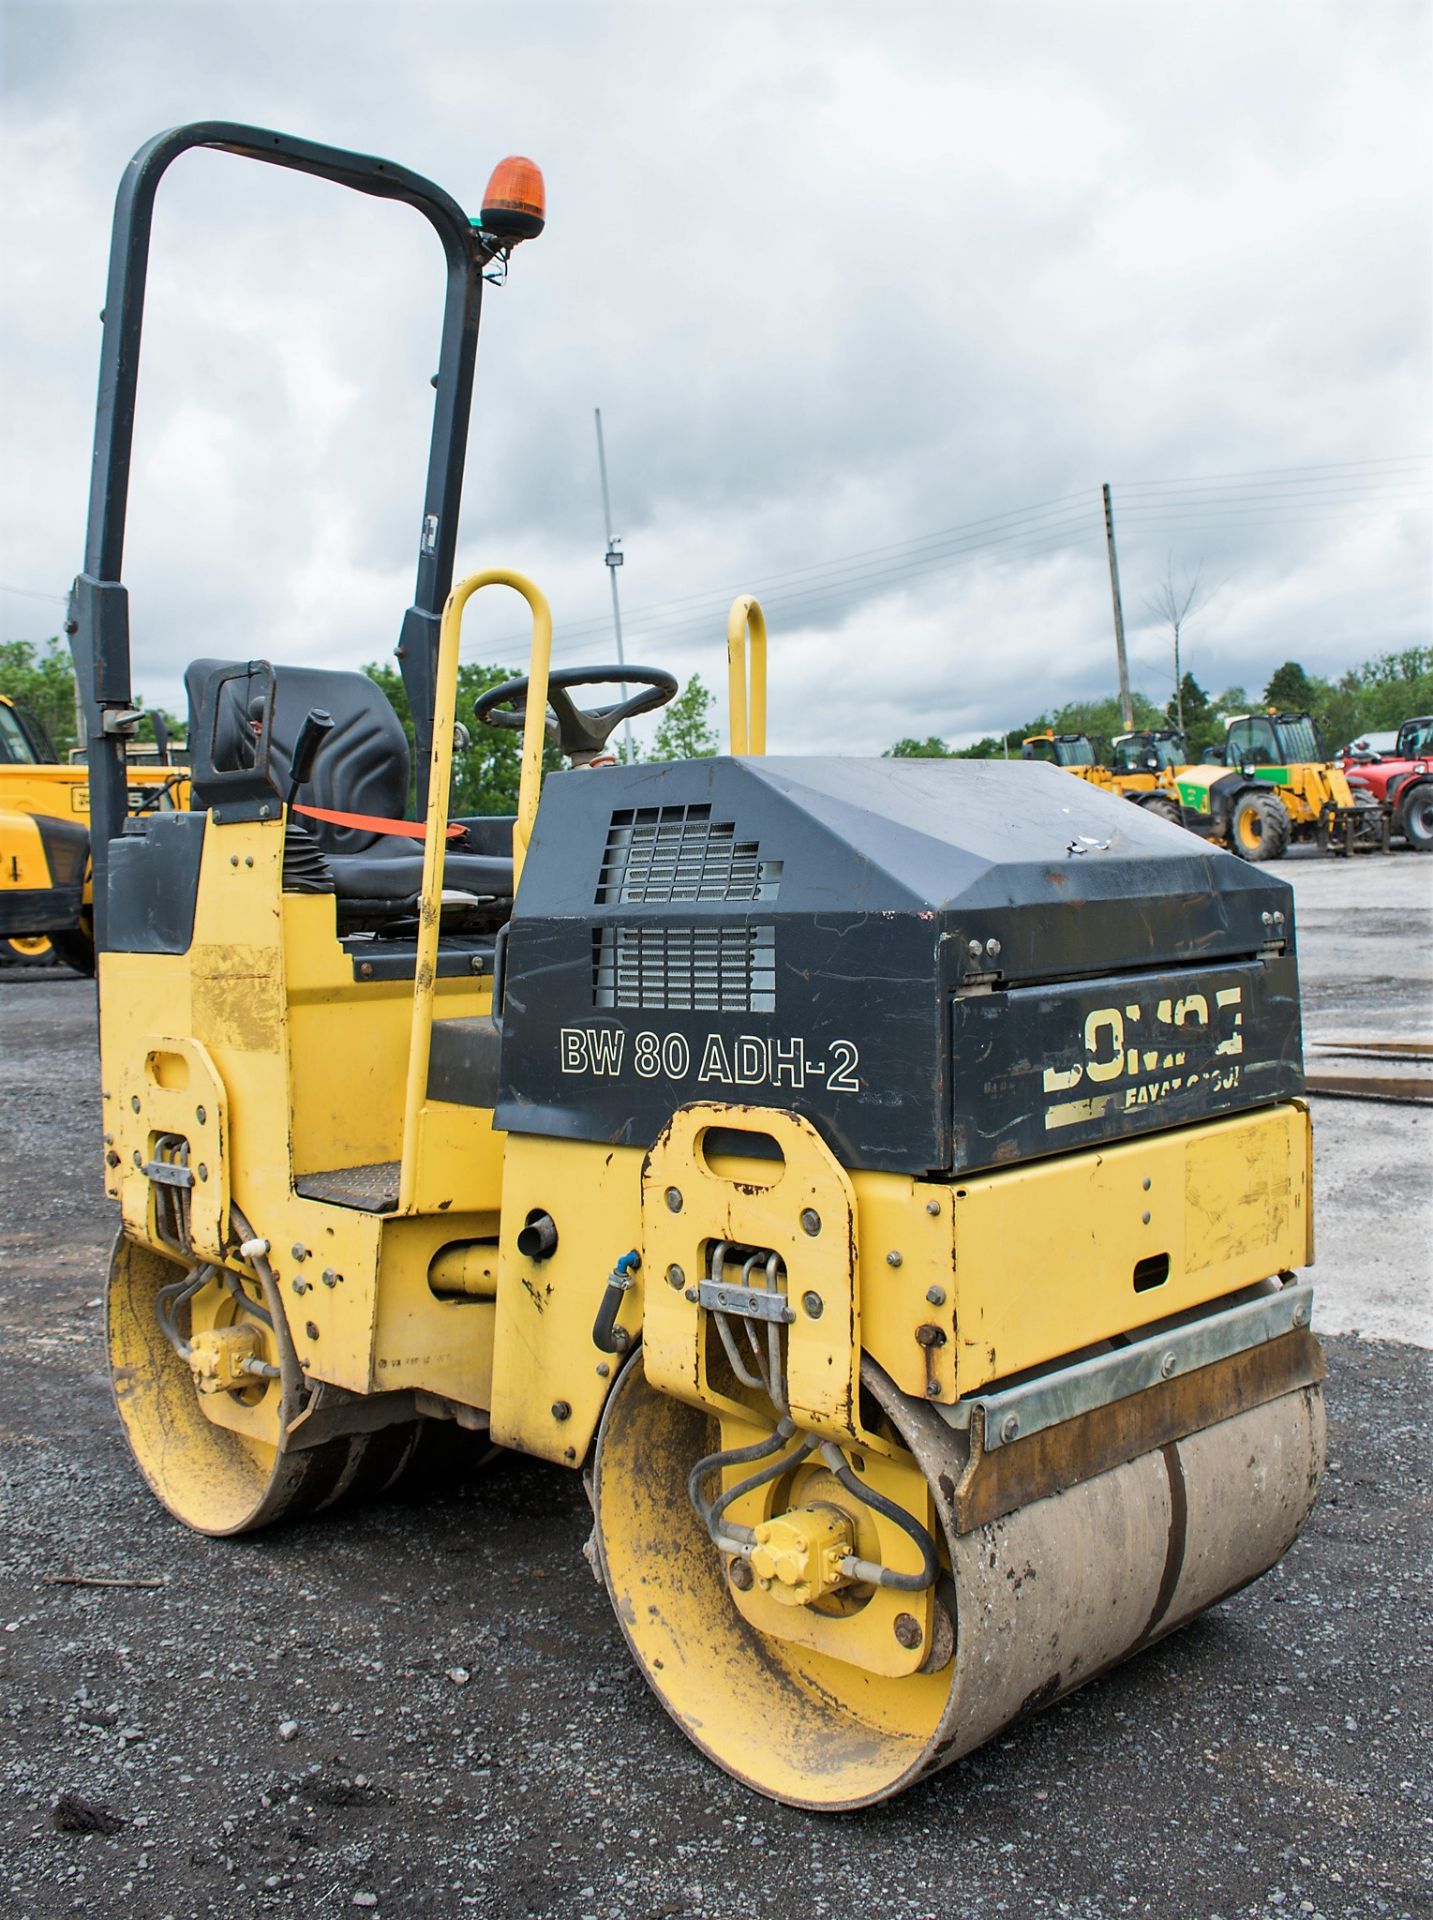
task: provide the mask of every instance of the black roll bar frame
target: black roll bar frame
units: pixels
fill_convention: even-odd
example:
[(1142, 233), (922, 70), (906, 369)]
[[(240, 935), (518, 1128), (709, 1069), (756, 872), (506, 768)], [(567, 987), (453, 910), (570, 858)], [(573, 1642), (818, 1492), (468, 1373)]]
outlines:
[(67, 625), (87, 732), (96, 947), (106, 947), (108, 847), (126, 820), (126, 740), (137, 719), (132, 703), (128, 594), (121, 581), (144, 304), (155, 197), (161, 177), (176, 158), (195, 147), (209, 148), (316, 176), (378, 198), (402, 201), (424, 215), (442, 243), (446, 264), (446, 288), (415, 591), (401, 624), (397, 654), (414, 723), (421, 815), (429, 756), (441, 611), (451, 586), (473, 385), (484, 271), (500, 253), (437, 184), (389, 161), (239, 123), (207, 120), (173, 128), (155, 136), (137, 151), (122, 177), (116, 198), (105, 304), (84, 564), (71, 589)]

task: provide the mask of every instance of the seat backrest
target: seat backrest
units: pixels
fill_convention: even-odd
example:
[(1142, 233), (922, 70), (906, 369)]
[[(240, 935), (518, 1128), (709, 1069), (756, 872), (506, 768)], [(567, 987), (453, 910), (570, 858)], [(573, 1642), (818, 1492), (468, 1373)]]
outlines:
[[(286, 795), (294, 745), (306, 714), (315, 707), (328, 711), (335, 725), (319, 750), (310, 780), (298, 794), (299, 803), (393, 819), (405, 817), (410, 774), (408, 745), (401, 722), (385, 694), (367, 675), (333, 670), (274, 665), (274, 707), (269, 768), (282, 797)], [(243, 664), (208, 659), (192, 662), (184, 677), (189, 703), (189, 740), (214, 738), (214, 765), (218, 771), (253, 766), (254, 742), (248, 714), (249, 699), (265, 690), (262, 678), (244, 679)], [(303, 822), (327, 853), (339, 855), (364, 851), (379, 837), (375, 832), (344, 828), (313, 820)], [(217, 717), (201, 711), (207, 686), (216, 670), (237, 666), (239, 677), (225, 681), (219, 691)]]

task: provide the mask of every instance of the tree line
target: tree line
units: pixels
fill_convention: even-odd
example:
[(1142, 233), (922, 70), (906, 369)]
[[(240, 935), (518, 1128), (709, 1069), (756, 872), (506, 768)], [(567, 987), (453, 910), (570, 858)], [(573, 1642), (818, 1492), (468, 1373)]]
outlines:
[[(1433, 647), (1417, 647), (1373, 656), (1333, 681), (1307, 672), (1297, 661), (1284, 662), (1256, 696), (1237, 685), (1209, 695), (1190, 672), (1183, 674), (1179, 696), (1162, 709), (1138, 691), (1131, 696), (1136, 729), (1175, 726), (1182, 701), (1187, 747), (1193, 760), (1224, 741), (1222, 716), (1274, 706), (1281, 711), (1311, 712), (1329, 751), (1368, 732), (1394, 729), (1409, 716), (1433, 713)], [(62, 760), (77, 742), (74, 675), (69, 650), (56, 635), (40, 645), (26, 641), (0, 642), (0, 690), (39, 718)], [(1125, 729), (1116, 695), (1045, 710), (1003, 735), (988, 735), (967, 748), (953, 748), (937, 736), (901, 738), (887, 750), (887, 757), (989, 758), (1018, 757), (1024, 738), (1045, 731), (1088, 734), (1102, 750)], [(520, 763), (520, 735), (474, 725), (469, 746), (454, 759), (453, 812), (462, 814), (507, 813), (515, 809)], [(712, 756), (719, 751), (711, 691), (694, 675), (663, 713), (649, 751), (633, 757), (653, 762)], [(459, 670), (458, 713), (467, 716), (480, 693), (516, 675), (507, 665), (464, 663)], [(395, 666), (371, 663), (364, 670), (386, 694), (403, 724), (412, 751), (413, 727), (400, 674)], [(183, 739), (184, 723), (162, 712), (172, 737)], [(147, 719), (139, 728), (140, 738), (153, 738)], [(554, 749), (549, 749), (548, 766), (561, 764)], [(626, 758), (619, 741), (613, 741), (619, 758)]]
[[(1373, 656), (1333, 681), (1310, 673), (1297, 661), (1283, 662), (1258, 695), (1236, 685), (1210, 695), (1189, 672), (1182, 676), (1179, 696), (1162, 709), (1137, 691), (1131, 695), (1136, 730), (1174, 727), (1182, 704), (1187, 749), (1196, 761), (1207, 748), (1223, 748), (1223, 717), (1273, 707), (1283, 712), (1311, 712), (1329, 752), (1368, 733), (1395, 729), (1408, 717), (1433, 713), (1433, 647), (1418, 647)], [(887, 757), (940, 757), (985, 759), (1019, 755), (1024, 738), (1047, 731), (1087, 734), (1102, 751), (1125, 729), (1118, 697), (1112, 694), (1101, 699), (1070, 702), (1054, 710), (1042, 712), (1006, 734), (989, 736), (958, 750), (936, 736), (902, 738), (887, 750)]]

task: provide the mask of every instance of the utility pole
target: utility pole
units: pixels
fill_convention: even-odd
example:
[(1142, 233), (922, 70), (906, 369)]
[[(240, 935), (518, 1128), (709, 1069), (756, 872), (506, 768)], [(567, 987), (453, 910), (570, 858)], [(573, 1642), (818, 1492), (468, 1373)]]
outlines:
[[(619, 666), (626, 666), (621, 623), (617, 570), (625, 562), (620, 540), (613, 537), (601, 410), (594, 410), (606, 536), (605, 563), (609, 572), (617, 659)], [(630, 721), (623, 720), (623, 734), (627, 760), (630, 764), (634, 758)], [(629, 697), (625, 682), (621, 687), (621, 696), (624, 702)]]
[(1134, 720), (1131, 699), (1113, 517), (1111, 490), (1109, 483), (1104, 483), (1102, 490), (1114, 619), (1120, 698), (1124, 725), (1127, 730), (1133, 730)]

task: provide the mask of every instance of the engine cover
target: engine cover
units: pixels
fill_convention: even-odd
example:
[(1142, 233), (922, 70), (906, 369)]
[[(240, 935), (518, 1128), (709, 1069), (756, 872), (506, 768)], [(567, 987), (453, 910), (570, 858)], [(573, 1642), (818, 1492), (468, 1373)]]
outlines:
[(675, 1108), (699, 1099), (788, 1108), (809, 1118), (847, 1168), (927, 1173), (970, 1171), (1247, 1108), (1301, 1091), (1302, 1065), (1291, 890), (1281, 881), (1121, 799), (1038, 763), (725, 758), (549, 777), (512, 918), (506, 961), (498, 1125), (514, 1132), (649, 1146)]

